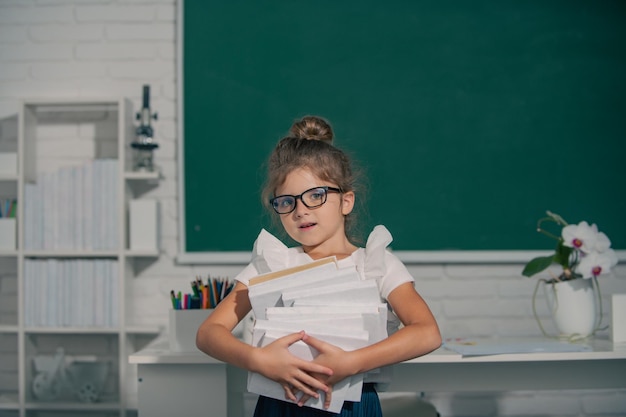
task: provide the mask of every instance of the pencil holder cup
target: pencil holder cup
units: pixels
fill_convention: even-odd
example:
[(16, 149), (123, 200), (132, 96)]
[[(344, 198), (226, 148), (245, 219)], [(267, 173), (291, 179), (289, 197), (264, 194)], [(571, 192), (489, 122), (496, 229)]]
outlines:
[(213, 309), (200, 309), (178, 310), (171, 309), (169, 312), (169, 346), (171, 351), (180, 352), (191, 352), (198, 351), (196, 344), (196, 334), (199, 327), (206, 318), (212, 313)]
[(0, 250), (16, 250), (16, 218), (0, 218)]

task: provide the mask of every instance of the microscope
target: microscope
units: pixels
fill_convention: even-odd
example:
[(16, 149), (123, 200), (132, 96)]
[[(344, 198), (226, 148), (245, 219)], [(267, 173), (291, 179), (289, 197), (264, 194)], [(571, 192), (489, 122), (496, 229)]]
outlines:
[(131, 147), (134, 151), (133, 158), (133, 171), (145, 171), (150, 172), (154, 171), (153, 151), (158, 148), (158, 144), (154, 140), (154, 131), (151, 125), (151, 120), (157, 120), (157, 113), (152, 113), (150, 107), (150, 85), (143, 85), (143, 102), (141, 111), (136, 114), (136, 118), (139, 122), (139, 125), (136, 129), (136, 140), (131, 143)]

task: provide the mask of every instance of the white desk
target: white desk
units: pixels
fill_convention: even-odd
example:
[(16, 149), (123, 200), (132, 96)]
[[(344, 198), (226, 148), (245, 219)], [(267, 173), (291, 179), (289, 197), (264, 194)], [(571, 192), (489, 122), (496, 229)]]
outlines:
[[(613, 344), (605, 340), (592, 340), (587, 343), (594, 349), (588, 352), (506, 354), (472, 357), (465, 357), (445, 349), (440, 349), (426, 356), (394, 365), (394, 377), (388, 391), (407, 392), (488, 391), (575, 389), (626, 389), (626, 344)], [(155, 417), (177, 415), (192, 417), (222, 416), (243, 417), (243, 394), (246, 390), (246, 372), (200, 353), (170, 352), (167, 339), (159, 339), (146, 348), (129, 356), (130, 363), (138, 364), (139, 390), (139, 417)]]

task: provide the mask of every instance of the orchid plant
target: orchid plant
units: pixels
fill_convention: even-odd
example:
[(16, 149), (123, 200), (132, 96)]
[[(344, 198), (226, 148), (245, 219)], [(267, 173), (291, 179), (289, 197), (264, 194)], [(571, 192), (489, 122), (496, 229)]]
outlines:
[[(581, 278), (586, 279), (595, 278), (601, 275), (608, 274), (612, 268), (618, 263), (617, 255), (611, 247), (611, 243), (607, 235), (599, 231), (595, 224), (589, 225), (586, 221), (582, 221), (577, 225), (570, 225), (562, 217), (547, 210), (547, 216), (539, 220), (537, 226), (537, 231), (557, 240), (557, 244), (553, 255), (537, 257), (527, 263), (522, 273), (525, 276), (530, 277), (545, 270), (555, 264), (560, 266), (562, 270), (558, 275), (552, 274), (552, 282), (566, 281)], [(560, 237), (542, 228), (545, 222), (553, 222), (562, 227)]]

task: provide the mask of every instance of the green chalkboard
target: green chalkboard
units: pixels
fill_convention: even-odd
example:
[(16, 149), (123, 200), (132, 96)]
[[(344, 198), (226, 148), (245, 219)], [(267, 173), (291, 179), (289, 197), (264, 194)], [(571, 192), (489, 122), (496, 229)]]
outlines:
[(583, 220), (596, 223), (612, 239), (614, 248), (626, 249), (626, 200), (624, 196), (626, 133), (626, 2), (619, 0), (578, 0), (378, 1), (280, 0), (269, 2), (246, 0), (213, 1), (185, 0), (183, 6), (183, 106), (185, 251), (249, 251), (261, 227), (270, 227), (258, 197), (265, 173), (263, 165), (272, 148), (296, 118), (312, 113), (328, 118), (336, 129), (336, 145), (347, 150), (367, 176), (366, 209), (360, 214), (364, 231), (376, 224), (385, 224), (394, 236), (394, 250), (529, 250), (550, 248), (554, 242), (534, 232), (537, 219), (550, 209), (572, 222)]

